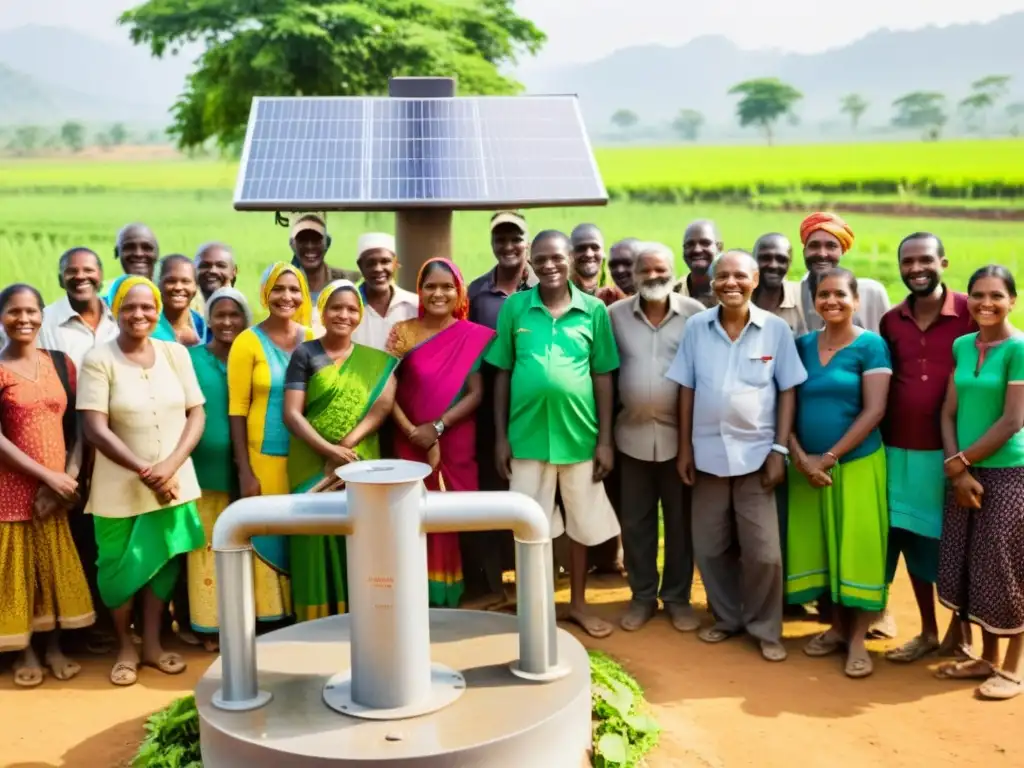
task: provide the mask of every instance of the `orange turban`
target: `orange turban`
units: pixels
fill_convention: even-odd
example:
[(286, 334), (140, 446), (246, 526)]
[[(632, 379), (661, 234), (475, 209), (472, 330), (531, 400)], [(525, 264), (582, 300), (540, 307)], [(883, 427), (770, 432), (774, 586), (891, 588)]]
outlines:
[(800, 227), (800, 239), (802, 244), (806, 245), (808, 239), (813, 232), (820, 230), (827, 232), (837, 238), (844, 254), (850, 250), (854, 242), (854, 233), (847, 223), (836, 214), (825, 212), (817, 212), (811, 214), (804, 219)]

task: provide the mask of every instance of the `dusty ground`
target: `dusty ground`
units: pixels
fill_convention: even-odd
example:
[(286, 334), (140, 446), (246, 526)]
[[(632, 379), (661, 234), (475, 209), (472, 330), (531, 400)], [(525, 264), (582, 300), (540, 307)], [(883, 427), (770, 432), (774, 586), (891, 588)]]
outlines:
[[(903, 668), (876, 658), (876, 675), (858, 682), (844, 678), (838, 659), (809, 659), (800, 652), (801, 639), (818, 629), (816, 623), (800, 621), (786, 624), (790, 659), (781, 665), (763, 662), (752, 645), (738, 639), (713, 648), (675, 632), (661, 616), (635, 635), (622, 632), (592, 644), (618, 658), (639, 679), (664, 730), (661, 746), (651, 755), (651, 768), (674, 766), (851, 767), (877, 766), (1007, 766), (1024, 764), (1024, 698), (1004, 703), (977, 702), (968, 683), (938, 682), (928, 672), (933, 663)], [(147, 670), (133, 689), (113, 689), (106, 679), (110, 660), (91, 659), (79, 679), (63, 685), (50, 679), (33, 691), (15, 690), (6, 672), (0, 681), (0, 764), (9, 768), (102, 768), (126, 765), (141, 738), (145, 715), (189, 691), (210, 656), (189, 651), (190, 669), (175, 679)], [(592, 598), (611, 619), (620, 612), (628, 595), (619, 579), (595, 580)], [(904, 638), (914, 632), (916, 610), (905, 577), (901, 575), (892, 603)]]

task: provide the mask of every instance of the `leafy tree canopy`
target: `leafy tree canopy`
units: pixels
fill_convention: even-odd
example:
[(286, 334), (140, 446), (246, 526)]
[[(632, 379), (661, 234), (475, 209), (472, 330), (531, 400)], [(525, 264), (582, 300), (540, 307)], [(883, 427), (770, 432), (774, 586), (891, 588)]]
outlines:
[(692, 109), (681, 109), (671, 123), (671, 128), (683, 138), (690, 141), (694, 141), (698, 138), (700, 130), (705, 121), (703, 114), (696, 110)]
[(773, 138), (773, 124), (784, 115), (791, 114), (796, 103), (803, 98), (803, 94), (794, 87), (775, 78), (761, 78), (742, 82), (732, 87), (727, 93), (741, 97), (737, 105), (737, 115), (742, 128), (753, 125), (762, 128), (770, 145)]
[(628, 129), (639, 123), (639, 116), (631, 110), (627, 109), (618, 109), (611, 117), (611, 122), (616, 126), (624, 130)]
[(206, 47), (172, 111), (174, 121), (168, 132), (182, 148), (197, 147), (213, 137), (223, 149), (238, 147), (243, 138), (253, 95), (383, 95), (390, 76), (455, 76), (462, 94), (510, 94), (521, 90), (521, 85), (500, 71), (523, 54), (536, 54), (547, 38), (532, 22), (517, 15), (510, 0), (151, 0), (121, 15), (119, 23), (129, 28), (133, 43), (148, 46), (155, 57), (176, 53), (184, 44), (202, 42)]

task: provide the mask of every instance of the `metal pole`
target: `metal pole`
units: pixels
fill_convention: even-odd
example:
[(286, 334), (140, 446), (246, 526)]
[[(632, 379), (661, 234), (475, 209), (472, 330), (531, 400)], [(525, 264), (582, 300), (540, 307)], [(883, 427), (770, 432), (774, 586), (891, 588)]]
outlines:
[(407, 461), (375, 461), (350, 464), (338, 472), (345, 481), (356, 523), (347, 543), (349, 602), (351, 617), (351, 638), (352, 702), (371, 709), (391, 709), (420, 706), (431, 698), (432, 674), (430, 651), (426, 537), (421, 525), (422, 505), (425, 492), (422, 479), (431, 473), (429, 466)]

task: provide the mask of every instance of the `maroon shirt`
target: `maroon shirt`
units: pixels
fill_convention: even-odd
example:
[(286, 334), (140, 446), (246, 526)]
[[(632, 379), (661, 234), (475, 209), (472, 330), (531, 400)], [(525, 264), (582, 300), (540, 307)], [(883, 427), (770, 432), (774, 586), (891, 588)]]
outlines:
[(977, 327), (967, 309), (967, 295), (945, 289), (945, 298), (939, 315), (924, 332), (920, 329), (912, 313), (912, 296), (885, 313), (880, 322), (880, 333), (889, 346), (893, 371), (888, 398), (887, 415), (881, 427), (885, 445), (908, 450), (930, 451), (943, 449), (940, 424), (941, 409), (949, 378), (955, 366), (952, 349), (953, 341), (960, 336), (976, 331)]

